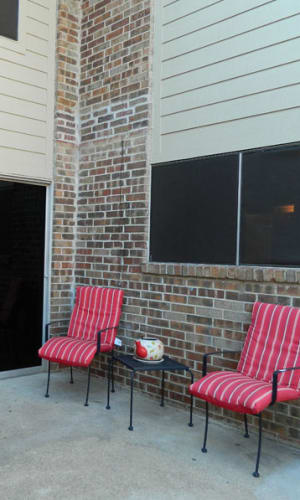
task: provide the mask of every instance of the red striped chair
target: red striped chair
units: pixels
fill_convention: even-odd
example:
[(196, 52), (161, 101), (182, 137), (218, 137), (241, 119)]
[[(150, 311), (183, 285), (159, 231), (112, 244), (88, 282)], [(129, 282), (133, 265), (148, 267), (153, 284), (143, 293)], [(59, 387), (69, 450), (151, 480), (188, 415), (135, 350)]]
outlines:
[(247, 421), (247, 414), (257, 415), (259, 419), (259, 430), (258, 447), (255, 471), (253, 473), (254, 477), (260, 477), (258, 473), (261, 449), (262, 427), (262, 410), (278, 401), (286, 401), (300, 398), (300, 309), (292, 307), (260, 303), (258, 302), (254, 304), (251, 323), (236, 371), (218, 371), (207, 373), (207, 363), (208, 357), (221, 352), (212, 352), (204, 354), (203, 361), (203, 378), (193, 383), (189, 389), (192, 395), (206, 401), (206, 422), (202, 452), (207, 453), (206, 447), (208, 424), (208, 403), (244, 414), (245, 432), (245, 437), (249, 437)]
[[(70, 382), (73, 383), (72, 367), (88, 367), (88, 380), (85, 406), (88, 406), (88, 401), (90, 382), (90, 366), (96, 354), (110, 352), (113, 360), (113, 349), (120, 318), (124, 292), (122, 290), (87, 286), (85, 287), (81, 286), (77, 288), (76, 294), (75, 305), (71, 317), (67, 334), (66, 336), (56, 337), (51, 338), (39, 349), (38, 353), (41, 358), (48, 360), (48, 373), (47, 388), (45, 397), (49, 397), (50, 368), (51, 362), (54, 362), (71, 367), (71, 378)], [(53, 322), (46, 325), (46, 338), (48, 338), (49, 325), (57, 322)]]

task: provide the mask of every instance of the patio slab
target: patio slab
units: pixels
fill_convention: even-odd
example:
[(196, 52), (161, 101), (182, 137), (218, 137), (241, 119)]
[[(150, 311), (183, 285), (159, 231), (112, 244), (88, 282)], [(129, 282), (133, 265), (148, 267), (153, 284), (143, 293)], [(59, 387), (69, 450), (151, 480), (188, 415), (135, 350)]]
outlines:
[(83, 407), (86, 380), (83, 374), (75, 371), (75, 385), (68, 384), (68, 371), (53, 373), (49, 399), (44, 398), (46, 374), (41, 374), (8, 379), (0, 381), (0, 495), (3, 500), (38, 500), (42, 499), (71, 500), (107, 499), (150, 500), (227, 500), (231, 499), (286, 500), (300, 498), (300, 451), (267, 438), (263, 439), (263, 447), (259, 480), (252, 477), (256, 453), (257, 437), (254, 432), (248, 440), (244, 439), (241, 432), (226, 425), (211, 423), (209, 430), (208, 454), (201, 454), (201, 447), (204, 419), (198, 415), (194, 415), (194, 428), (188, 427), (188, 412), (171, 406), (160, 407), (158, 401), (138, 393), (134, 396), (134, 432), (128, 432), (129, 414), (129, 390), (119, 385), (111, 400), (111, 410), (106, 410), (106, 385), (104, 379), (92, 379), (90, 407)]

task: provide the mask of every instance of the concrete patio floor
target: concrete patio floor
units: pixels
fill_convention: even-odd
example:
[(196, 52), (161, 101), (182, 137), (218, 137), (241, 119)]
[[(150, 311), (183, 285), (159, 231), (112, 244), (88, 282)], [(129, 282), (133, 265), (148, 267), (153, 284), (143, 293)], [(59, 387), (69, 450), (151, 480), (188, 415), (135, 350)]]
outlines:
[(256, 454), (257, 436), (253, 433), (247, 441), (238, 430), (225, 425), (211, 423), (209, 430), (208, 454), (201, 454), (201, 447), (204, 419), (195, 414), (193, 428), (188, 427), (188, 412), (168, 405), (161, 409), (159, 402), (139, 393), (134, 394), (134, 432), (128, 432), (129, 414), (129, 390), (118, 385), (112, 397), (110, 411), (106, 410), (106, 385), (103, 379), (92, 379), (90, 406), (84, 408), (85, 374), (75, 372), (75, 385), (68, 384), (68, 371), (53, 373), (49, 399), (44, 398), (46, 373), (9, 379), (0, 381), (0, 500), (75, 499), (182, 500), (203, 499), (207, 500), (258, 499), (287, 500), (300, 498), (300, 450), (288, 447), (267, 438), (263, 439), (263, 448), (259, 480), (252, 477)]

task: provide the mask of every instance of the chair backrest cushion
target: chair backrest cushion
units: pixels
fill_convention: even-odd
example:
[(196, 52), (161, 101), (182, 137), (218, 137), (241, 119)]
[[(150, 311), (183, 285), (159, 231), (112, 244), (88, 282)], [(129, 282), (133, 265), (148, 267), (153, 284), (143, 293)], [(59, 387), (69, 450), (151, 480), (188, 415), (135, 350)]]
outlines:
[[(72, 314), (68, 331), (68, 336), (80, 339), (93, 341), (97, 340), (97, 332), (103, 329), (118, 326), (120, 318), (123, 299), (124, 290), (86, 286), (79, 286), (76, 291), (75, 305)], [(112, 330), (108, 330), (101, 335), (101, 342), (110, 343), (114, 343), (117, 329)]]
[[(237, 369), (243, 374), (259, 380), (271, 382), (274, 371), (279, 369), (296, 366), (300, 366), (300, 309), (292, 307), (256, 302), (253, 308), (252, 319)], [(298, 389), (300, 388), (300, 370), (295, 370), (278, 375), (278, 384)]]

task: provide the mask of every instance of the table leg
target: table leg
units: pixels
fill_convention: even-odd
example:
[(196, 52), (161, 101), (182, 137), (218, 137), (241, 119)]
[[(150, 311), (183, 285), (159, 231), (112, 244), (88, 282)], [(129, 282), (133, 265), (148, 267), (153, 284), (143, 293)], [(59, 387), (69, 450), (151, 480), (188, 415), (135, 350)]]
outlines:
[(130, 398), (130, 424), (128, 428), (129, 431), (133, 431), (132, 419), (133, 407), (133, 389), (134, 377), (135, 373), (134, 370), (132, 370), (130, 375), (131, 377), (131, 381)]
[[(191, 393), (190, 398), (190, 421), (188, 425), (191, 427), (193, 426), (192, 418), (193, 406), (193, 396)], [(191, 379), (191, 383), (192, 385), (194, 381), (194, 377), (192, 372), (190, 371)]]
[(160, 406), (163, 407), (164, 405), (164, 387), (165, 383), (164, 385), (165, 379), (165, 372), (166, 371), (162, 370), (161, 388), (161, 401)]
[(110, 392), (111, 374), (111, 360), (109, 360), (108, 363), (108, 369), (107, 392), (107, 404), (106, 409), (110, 409)]

